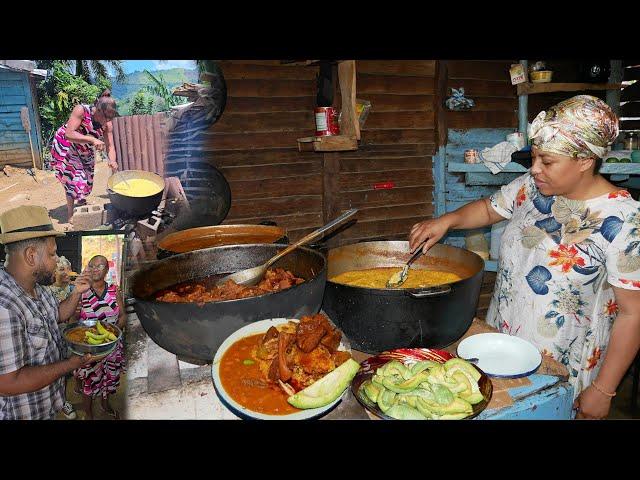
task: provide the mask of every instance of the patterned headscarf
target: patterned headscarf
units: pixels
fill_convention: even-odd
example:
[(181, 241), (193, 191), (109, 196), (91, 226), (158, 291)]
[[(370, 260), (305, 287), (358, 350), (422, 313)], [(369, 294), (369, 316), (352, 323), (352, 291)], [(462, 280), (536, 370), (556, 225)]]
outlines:
[(579, 95), (561, 102), (538, 114), (529, 128), (529, 136), (533, 145), (542, 150), (552, 153), (579, 158), (597, 157), (602, 158), (608, 153), (619, 132), (618, 119), (609, 106), (599, 98), (587, 95)]
[(57, 268), (60, 269), (67, 268), (71, 269), (71, 264), (69, 260), (64, 256), (60, 256), (58, 259), (57, 264)]

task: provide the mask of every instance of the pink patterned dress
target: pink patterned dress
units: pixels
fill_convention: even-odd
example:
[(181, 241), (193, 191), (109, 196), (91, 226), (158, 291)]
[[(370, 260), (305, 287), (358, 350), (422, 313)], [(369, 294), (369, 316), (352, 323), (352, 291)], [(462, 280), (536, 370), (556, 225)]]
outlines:
[[(85, 367), (78, 368), (74, 373), (82, 382), (82, 393), (89, 396), (102, 395), (103, 398), (115, 393), (119, 384), (121, 372), (125, 371), (124, 350), (122, 340), (120, 340), (113, 352), (100, 361)], [(80, 318), (84, 320), (99, 320), (103, 323), (116, 324), (120, 311), (117, 301), (117, 285), (107, 285), (105, 291), (100, 295), (92, 289), (89, 290), (82, 295), (81, 304)]]
[[(66, 195), (81, 201), (91, 193), (93, 186), (95, 159), (94, 151), (89, 144), (78, 144), (71, 142), (65, 138), (67, 123), (57, 130), (51, 148), (52, 159), (51, 164), (56, 173), (56, 177), (61, 183), (65, 189)], [(103, 138), (103, 128), (94, 129), (90, 105), (82, 105), (84, 112), (84, 117), (78, 131), (83, 135), (89, 135), (99, 139)]]

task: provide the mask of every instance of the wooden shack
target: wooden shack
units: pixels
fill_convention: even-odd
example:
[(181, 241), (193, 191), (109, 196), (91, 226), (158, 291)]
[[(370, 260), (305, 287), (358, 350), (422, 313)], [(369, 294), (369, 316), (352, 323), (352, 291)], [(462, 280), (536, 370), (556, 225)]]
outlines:
[[(621, 86), (584, 84), (569, 75), (576, 69), (568, 61), (558, 65), (563, 87), (527, 92), (511, 84), (509, 68), (519, 60), (356, 60), (356, 98), (371, 101), (372, 107), (362, 131), (357, 150), (325, 152), (299, 151), (297, 140), (314, 134), (315, 126), (313, 113), (316, 101), (318, 66), (312, 62), (227, 60), (219, 62), (227, 84), (227, 104), (222, 118), (208, 130), (203, 153), (221, 170), (232, 188), (232, 207), (224, 223), (254, 223), (271, 219), (287, 229), (291, 238), (299, 238), (348, 208), (359, 208), (358, 223), (329, 241), (332, 245), (379, 239), (406, 239), (411, 226), (417, 222), (452, 210), (472, 200), (489, 194), (520, 173), (506, 173), (493, 176), (489, 173), (475, 174), (475, 183), (469, 181), (469, 173), (449, 172), (448, 162), (463, 163), (463, 149), (491, 146), (505, 139), (505, 135), (518, 129), (520, 97), (526, 92), (530, 98), (527, 115), (529, 122), (541, 110), (575, 94), (588, 93), (607, 99), (607, 91)], [(458, 112), (446, 110), (444, 104), (452, 89), (462, 87), (476, 105), (471, 111)], [(483, 316), (489, 303), (495, 279), (495, 262), (489, 262), (478, 312)], [(337, 80), (334, 105), (341, 106), (340, 86)], [(447, 242), (460, 245), (464, 240), (451, 235)]]
[[(37, 105), (36, 82), (44, 78), (46, 72), (36, 69), (35, 62), (24, 60), (0, 60), (0, 168), (6, 165), (25, 167), (32, 167), (35, 159), (36, 167), (41, 168), (43, 144), (41, 136), (40, 120)], [(21, 110), (26, 107), (28, 115), (29, 129), (25, 128), (24, 112), (21, 117)]]

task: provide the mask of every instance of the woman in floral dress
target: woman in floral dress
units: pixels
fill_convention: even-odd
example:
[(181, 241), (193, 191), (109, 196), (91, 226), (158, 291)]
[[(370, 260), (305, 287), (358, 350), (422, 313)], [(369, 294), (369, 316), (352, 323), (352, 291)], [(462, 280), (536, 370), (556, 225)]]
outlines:
[(95, 151), (107, 151), (109, 165), (114, 173), (117, 168), (116, 155), (113, 134), (112, 120), (117, 114), (115, 101), (107, 89), (96, 101), (93, 105), (76, 105), (73, 110), (66, 124), (59, 128), (55, 134), (51, 149), (52, 159), (51, 164), (56, 173), (56, 177), (64, 187), (67, 201), (68, 222), (72, 220), (75, 201), (80, 205), (86, 203), (86, 197), (92, 192), (95, 164)]
[[(82, 295), (81, 302), (80, 318), (86, 320), (98, 320), (103, 323), (115, 324), (124, 331), (126, 320), (126, 315), (121, 294), (118, 290), (116, 285), (109, 285), (105, 280), (109, 268), (107, 259), (103, 256), (97, 255), (90, 260), (87, 268), (91, 277), (91, 288)], [(120, 379), (120, 375), (125, 369), (124, 349), (121, 338), (114, 351), (101, 360), (91, 365), (77, 369), (74, 373), (79, 382), (83, 399), (83, 407), (89, 420), (93, 418), (92, 407), (93, 397), (100, 396), (102, 410), (117, 419), (119, 414), (110, 406), (108, 397), (116, 392)]]
[(610, 108), (597, 97), (579, 95), (558, 104), (537, 116), (530, 128), (533, 164), (530, 171), (503, 187), (489, 198), (476, 201), (441, 217), (415, 224), (409, 237), (412, 251), (426, 238), (425, 251), (452, 229), (476, 229), (508, 219), (501, 243), (498, 273), (493, 296), (486, 321), (505, 333), (526, 339), (567, 367), (574, 390), (574, 406), (578, 418), (604, 418), (609, 414), (611, 400), (620, 382), (637, 354), (640, 343), (640, 205), (628, 192), (613, 185), (598, 173), (601, 163), (618, 134), (618, 120)]

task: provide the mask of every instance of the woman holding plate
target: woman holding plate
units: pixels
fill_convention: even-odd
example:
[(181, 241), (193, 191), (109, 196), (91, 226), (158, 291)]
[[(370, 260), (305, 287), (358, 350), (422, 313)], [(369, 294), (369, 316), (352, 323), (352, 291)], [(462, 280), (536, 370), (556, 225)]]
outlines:
[[(101, 322), (114, 324), (124, 332), (126, 321), (126, 315), (122, 297), (116, 285), (108, 284), (105, 280), (108, 270), (108, 261), (104, 256), (96, 255), (89, 262), (87, 268), (90, 273), (91, 285), (89, 290), (82, 295), (80, 310), (80, 320), (97, 320)], [(120, 338), (114, 350), (103, 359), (93, 364), (77, 369), (74, 373), (77, 379), (83, 396), (83, 407), (88, 419), (93, 419), (92, 406), (93, 397), (100, 396), (103, 411), (114, 418), (118, 418), (118, 413), (109, 405), (109, 396), (115, 393), (119, 384), (121, 373), (125, 370), (124, 347)]]

